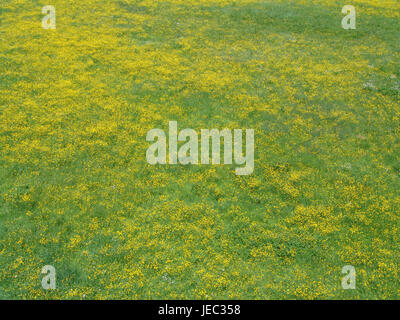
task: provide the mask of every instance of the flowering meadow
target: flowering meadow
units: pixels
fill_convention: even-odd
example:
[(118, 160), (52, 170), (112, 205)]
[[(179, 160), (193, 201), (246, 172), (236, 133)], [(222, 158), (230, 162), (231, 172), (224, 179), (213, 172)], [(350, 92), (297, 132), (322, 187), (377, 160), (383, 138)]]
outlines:
[[(396, 0), (277, 0), (266, 1), (252, 0), (1, 0), (0, 9), (0, 299), (400, 299), (400, 2)], [(155, 127), (168, 131), (168, 121), (177, 121), (180, 128), (254, 129), (254, 172), (241, 176), (235, 174), (236, 165), (150, 165), (146, 160), (146, 133)], [(357, 11), (356, 29), (346, 30), (341, 26), (343, 5), (352, 4)], [(43, 290), (40, 272), (45, 265), (55, 266), (57, 289)], [(56, 29), (42, 28), (42, 6), (51, 5), (56, 8)], [(357, 289), (343, 290), (342, 283), (344, 265), (355, 266)]]

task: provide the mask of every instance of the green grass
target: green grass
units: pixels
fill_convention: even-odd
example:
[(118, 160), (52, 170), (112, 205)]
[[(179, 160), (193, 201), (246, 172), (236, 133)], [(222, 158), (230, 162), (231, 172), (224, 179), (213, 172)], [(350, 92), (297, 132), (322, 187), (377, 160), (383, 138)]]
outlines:
[[(41, 0), (27, 3), (3, 0), (0, 16), (0, 160), (0, 299), (335, 299), (399, 299), (399, 271), (400, 148), (399, 131), (400, 60), (399, 7), (395, 2), (358, 0), (353, 3), (357, 11), (357, 30), (341, 29), (341, 1), (115, 1), (91, 0), (79, 5), (63, 0), (53, 0), (57, 12), (57, 29), (53, 31), (41, 29)], [(152, 166), (146, 163), (146, 133), (153, 128), (167, 129), (169, 121), (177, 120), (179, 129), (255, 129), (255, 173), (241, 177), (234, 175), (234, 166)], [(57, 290), (47, 292), (41, 288), (40, 269), (49, 263), (57, 270)], [(354, 264), (357, 274), (357, 290), (341, 289), (342, 266)]]

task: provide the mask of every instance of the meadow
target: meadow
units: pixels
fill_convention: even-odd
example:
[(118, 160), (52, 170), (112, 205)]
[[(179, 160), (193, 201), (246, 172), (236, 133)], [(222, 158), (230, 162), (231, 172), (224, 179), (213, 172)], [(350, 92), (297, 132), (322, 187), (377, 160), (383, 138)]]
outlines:
[[(1, 0), (0, 9), (0, 299), (400, 299), (400, 2), (395, 0), (270, 0), (94, 0), (78, 1), (56, 0)], [(146, 160), (146, 133), (155, 127), (168, 131), (168, 121), (177, 121), (182, 128), (254, 129), (254, 173), (242, 177), (235, 174), (235, 165), (150, 165)], [(44, 291), (41, 284), (41, 268), (47, 264), (56, 267), (57, 289)], [(356, 30), (344, 30), (341, 25), (343, 5), (352, 4), (357, 10)], [(347, 264), (356, 267), (356, 290), (343, 290), (341, 269)], [(49, 4), (56, 8), (56, 30), (42, 29), (42, 7)]]

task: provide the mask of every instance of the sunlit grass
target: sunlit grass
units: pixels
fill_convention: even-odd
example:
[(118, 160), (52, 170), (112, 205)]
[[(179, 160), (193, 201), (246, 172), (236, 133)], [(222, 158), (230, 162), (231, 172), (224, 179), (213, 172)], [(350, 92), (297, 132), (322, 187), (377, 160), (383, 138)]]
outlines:
[[(319, 298), (399, 298), (399, 272), (400, 153), (399, 128), (400, 61), (399, 2), (356, 0), (357, 30), (342, 30), (341, 1), (232, 1), (132, 1), (89, 0), (84, 2), (52, 0), (57, 12), (57, 30), (43, 30), (41, 24), (43, 1), (2, 0), (0, 11), (0, 251), (0, 298), (52, 298), (75, 299), (121, 298), (125, 299), (238, 298), (246, 299)], [(177, 120), (181, 128), (255, 129), (255, 169), (253, 175), (237, 177), (232, 166), (150, 166), (146, 161), (146, 132), (155, 127), (167, 131), (168, 121)], [(57, 290), (44, 292), (40, 284), (40, 269), (49, 263), (57, 270)], [(357, 270), (357, 290), (341, 289), (341, 268), (349, 263)]]

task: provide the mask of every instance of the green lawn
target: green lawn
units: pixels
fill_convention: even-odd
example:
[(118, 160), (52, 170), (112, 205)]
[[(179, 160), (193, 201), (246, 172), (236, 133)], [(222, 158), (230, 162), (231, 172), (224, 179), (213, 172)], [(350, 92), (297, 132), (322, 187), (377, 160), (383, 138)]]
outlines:
[[(1, 0), (0, 22), (0, 299), (367, 299), (399, 299), (400, 293), (400, 1), (354, 0), (350, 3), (334, 0), (284, 0), (278, 1), (234, 0), (131, 0), (43, 1)], [(235, 176), (235, 165), (151, 165), (146, 162), (147, 132), (156, 127), (168, 132), (168, 121), (177, 121), (180, 129), (255, 129), (255, 171), (249, 176)], [(58, 288), (46, 291), (42, 288), (40, 271), (45, 264), (56, 267)], [(352, 4), (357, 10), (356, 30), (344, 30), (341, 25), (343, 5)], [(43, 30), (41, 8), (49, 3), (56, 8), (57, 30)], [(346, 264), (356, 267), (356, 290), (342, 290), (342, 269)]]

